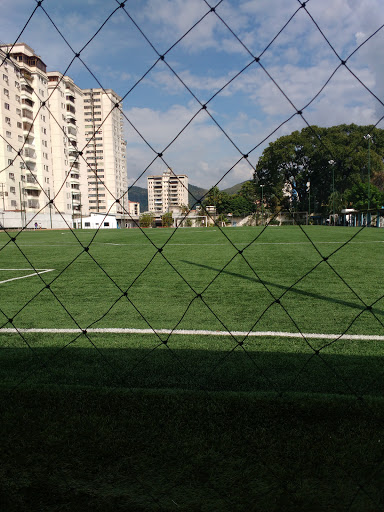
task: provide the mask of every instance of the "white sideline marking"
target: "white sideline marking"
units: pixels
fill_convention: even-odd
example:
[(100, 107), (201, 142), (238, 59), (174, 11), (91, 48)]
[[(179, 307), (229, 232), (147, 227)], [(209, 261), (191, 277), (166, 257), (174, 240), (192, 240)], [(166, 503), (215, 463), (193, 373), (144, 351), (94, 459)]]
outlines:
[[(38, 271), (31, 274), (26, 275), (13, 278), (5, 280), (0, 281), (0, 285), (1, 284), (12, 281), (26, 278), (31, 277), (48, 272), (55, 270), (53, 269), (35, 269)], [(30, 268), (26, 269), (13, 269), (5, 268), (7, 269), (2, 268), (4, 269), (0, 269), (0, 271), (22, 271), (31, 270)]]
[[(343, 334), (334, 334), (285, 332), (279, 331), (221, 331), (197, 330), (184, 330), (158, 329), (114, 328), (89, 328), (86, 333), (95, 334), (102, 333), (125, 334), (151, 334), (155, 333), (160, 334), (189, 335), (218, 336), (228, 336), (271, 337), (310, 339), (330, 339), (355, 340), (384, 341), (384, 336), (376, 335), (365, 335), (359, 334), (355, 335)], [(61, 334), (70, 333), (68, 334), (76, 333), (80, 334), (83, 332), (80, 328), (71, 329), (37, 328), (1, 328), (0, 333), (54, 333)]]

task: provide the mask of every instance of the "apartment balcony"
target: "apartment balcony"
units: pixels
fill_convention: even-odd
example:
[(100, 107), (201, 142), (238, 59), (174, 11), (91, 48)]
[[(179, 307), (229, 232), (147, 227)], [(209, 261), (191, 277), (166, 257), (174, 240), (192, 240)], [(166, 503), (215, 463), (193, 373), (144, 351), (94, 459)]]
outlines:
[(71, 183), (75, 184), (79, 183), (80, 175), (77, 173), (73, 173), (73, 171), (70, 175), (70, 183), (73, 184)]
[(75, 103), (75, 97), (71, 95), (67, 95), (66, 98), (66, 103), (70, 105)]
[(70, 102), (67, 102), (66, 108), (67, 114), (72, 113), (70, 114), (75, 114), (76, 112), (76, 111), (75, 107), (70, 104), (67, 104)]
[(34, 104), (34, 101), (33, 101), (26, 96), (22, 95), (21, 103), (24, 105), (29, 106), (27, 107), (33, 108)]
[(27, 138), (25, 139), (24, 146), (25, 149), (29, 149), (33, 151), (35, 150), (34, 135), (29, 134)]
[(67, 123), (72, 125), (76, 126), (76, 121), (75, 117), (72, 113), (68, 112), (67, 113)]
[[(33, 176), (28, 175), (27, 177), (27, 181), (23, 183), (23, 187), (25, 191), (26, 191), (28, 195), (37, 196), (39, 195), (41, 191), (41, 187), (40, 186), (34, 179)], [(34, 181), (30, 180), (32, 177)]]
[(77, 142), (77, 136), (71, 133), (67, 132), (67, 137), (69, 138), (70, 142)]
[(34, 91), (34, 90), (29, 84), (23, 83), (21, 85), (21, 90), (22, 94), (25, 93), (32, 95)]
[(34, 162), (36, 160), (37, 156), (35, 150), (24, 147), (23, 154), (25, 162), (26, 161), (30, 161)]
[(34, 128), (33, 123), (31, 123), (27, 121), (24, 120), (23, 123), (23, 128), (24, 134), (29, 134), (34, 133)]
[(31, 209), (39, 209), (40, 207), (39, 201), (36, 199), (30, 199), (29, 198), (27, 207)]
[(71, 85), (67, 84), (66, 83), (65, 88), (67, 93), (69, 94), (70, 92), (74, 94), (75, 93), (74, 89)]
[(25, 120), (25, 118), (32, 120), (34, 119), (32, 111), (26, 108), (23, 108), (22, 111), (22, 116)]
[(23, 68), (19, 70), (20, 71), (22, 79), (26, 80), (30, 82), (33, 82), (33, 75), (27, 70)]

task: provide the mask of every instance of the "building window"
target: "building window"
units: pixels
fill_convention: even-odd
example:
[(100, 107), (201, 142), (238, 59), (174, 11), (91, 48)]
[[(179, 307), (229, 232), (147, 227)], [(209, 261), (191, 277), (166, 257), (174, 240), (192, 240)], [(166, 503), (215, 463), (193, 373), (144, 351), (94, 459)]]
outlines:
[(10, 106), (8, 102), (7, 104), (5, 101), (4, 106), (4, 107), (6, 110), (10, 110)]
[(17, 206), (17, 202), (15, 200), (11, 200), (11, 205), (12, 207), (16, 207)]
[(15, 173), (9, 173), (9, 179), (15, 180), (13, 179), (15, 179), (14, 174)]
[(104, 227), (109, 227), (109, 222), (104, 222)]
[(11, 138), (11, 132), (10, 131), (6, 131), (6, 137)]
[(8, 144), (7, 145), (7, 150), (8, 152), (12, 152), (12, 146)]
[(90, 222), (85, 222), (84, 225), (86, 227), (90, 227), (91, 223), (90, 225)]
[(13, 164), (14, 160), (12, 159), (8, 159), (8, 166), (13, 166)]
[(16, 192), (16, 188), (14, 187), (10, 187), (10, 193), (11, 193), (15, 194)]
[(21, 122), (17, 122), (17, 128), (22, 128), (22, 123)]

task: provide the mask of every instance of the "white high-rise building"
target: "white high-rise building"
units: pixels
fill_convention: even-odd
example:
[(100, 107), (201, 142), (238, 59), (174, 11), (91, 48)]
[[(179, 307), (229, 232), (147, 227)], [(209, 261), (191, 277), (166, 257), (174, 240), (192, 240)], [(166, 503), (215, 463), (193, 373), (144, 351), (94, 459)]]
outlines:
[(118, 217), (124, 216), (124, 211), (128, 211), (126, 153), (126, 142), (123, 135), (123, 120), (121, 98), (111, 89), (104, 90), (100, 89), (83, 89), (84, 98), (83, 103), (86, 147), (84, 153), (88, 168), (88, 187), (89, 209), (90, 213), (107, 213), (114, 214)]
[[(127, 195), (126, 142), (123, 135), (123, 121), (121, 99), (112, 89), (80, 89), (71, 78), (58, 72), (47, 72), (45, 62), (24, 42), (13, 45), (0, 45), (0, 104), (0, 203), (1, 223), (7, 227), (23, 227), (31, 221), (42, 220), (46, 227), (80, 226), (80, 217), (92, 213), (115, 214), (123, 226), (131, 210)], [(47, 223), (44, 215), (51, 221)], [(9, 222), (3, 222), (6, 216)]]
[(23, 43), (17, 43), (12, 47), (8, 45), (1, 45), (1, 61), (7, 57), (0, 69), (0, 129), (3, 137), (0, 141), (0, 184), (1, 200), (0, 207), (3, 211), (20, 212), (22, 219), (28, 213), (47, 212), (43, 209), (48, 203), (53, 187), (53, 172), (51, 152), (50, 125), (50, 115), (46, 103), (48, 96), (48, 82), (45, 65), (41, 58), (27, 45)]
[(83, 92), (73, 81), (70, 77), (64, 76), (59, 72), (48, 72), (49, 89), (49, 101), (51, 116), (50, 130), (51, 134), (52, 157), (54, 172), (54, 189), (56, 194), (55, 205), (60, 212), (71, 215), (74, 221), (81, 216), (88, 215), (88, 210), (87, 165), (82, 157), (81, 152), (85, 145), (84, 123), (83, 116)]
[(168, 211), (173, 207), (188, 206), (188, 176), (183, 174), (179, 175), (174, 174), (172, 170), (168, 169), (161, 175), (147, 176), (148, 194), (148, 208), (150, 212), (159, 213), (164, 213)]

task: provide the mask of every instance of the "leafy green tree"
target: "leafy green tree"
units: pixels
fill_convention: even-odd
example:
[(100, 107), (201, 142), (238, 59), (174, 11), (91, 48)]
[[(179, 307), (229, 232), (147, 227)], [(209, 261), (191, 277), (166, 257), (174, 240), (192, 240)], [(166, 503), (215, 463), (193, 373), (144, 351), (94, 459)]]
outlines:
[[(360, 183), (355, 184), (350, 190), (348, 190), (345, 196), (349, 208), (353, 208), (359, 210), (364, 210), (368, 208), (368, 183)], [(371, 184), (369, 192), (370, 198), (370, 209), (381, 209), (382, 206), (384, 206), (384, 193), (376, 186)]]
[(165, 227), (169, 227), (173, 225), (173, 219), (172, 212), (168, 212), (163, 215), (162, 216), (162, 226)]
[(226, 213), (231, 213), (235, 216), (240, 217), (244, 217), (253, 213), (254, 205), (244, 197), (236, 194), (231, 199), (230, 206), (230, 210)]
[(356, 184), (368, 182), (368, 143), (363, 137), (369, 133), (372, 137), (372, 143), (370, 147), (370, 169), (371, 183), (378, 186), (381, 191), (384, 187), (384, 131), (370, 126), (358, 126), (353, 124), (335, 126), (328, 128), (314, 126), (305, 128), (300, 132), (296, 131), (289, 135), (281, 137), (267, 147), (258, 161), (253, 181), (256, 189), (264, 184), (263, 193), (266, 205), (274, 211), (279, 207), (293, 207), (299, 210), (308, 210), (310, 192), (312, 205), (329, 212), (338, 193), (338, 199)]
[(140, 216), (139, 224), (140, 222), (140, 227), (151, 227), (153, 224), (154, 220), (154, 216), (150, 213), (145, 213)]

